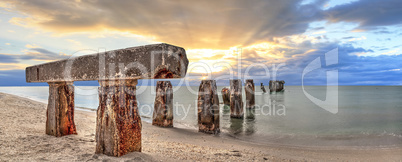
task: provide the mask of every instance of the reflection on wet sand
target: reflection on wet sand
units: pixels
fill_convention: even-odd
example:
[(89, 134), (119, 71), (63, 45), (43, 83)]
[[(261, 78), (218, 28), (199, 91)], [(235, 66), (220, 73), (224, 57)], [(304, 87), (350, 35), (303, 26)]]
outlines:
[(230, 118), (230, 122), (229, 133), (235, 135), (239, 134), (243, 132), (243, 119), (235, 118)]
[(255, 117), (255, 109), (246, 109), (246, 113), (245, 126), (245, 134), (247, 135), (251, 135), (255, 133), (256, 131), (255, 122), (256, 124)]
[(285, 97), (284, 97), (283, 93), (275, 93), (277, 94), (265, 95), (256, 95), (256, 97), (261, 97), (260, 101), (261, 100), (268, 104), (264, 107), (258, 106), (251, 108), (245, 108), (245, 117), (242, 119), (230, 118), (230, 106), (226, 105), (225, 104), (222, 108), (222, 121), (227, 124), (222, 126), (229, 131), (227, 132), (232, 135), (245, 135), (247, 136), (255, 134), (257, 131), (257, 119), (262, 117), (256, 117), (267, 113), (272, 114), (264, 116), (264, 118), (270, 118), (271, 116), (273, 114), (275, 114), (277, 110), (273, 110), (281, 108), (281, 107), (277, 105), (283, 105), (285, 101)]

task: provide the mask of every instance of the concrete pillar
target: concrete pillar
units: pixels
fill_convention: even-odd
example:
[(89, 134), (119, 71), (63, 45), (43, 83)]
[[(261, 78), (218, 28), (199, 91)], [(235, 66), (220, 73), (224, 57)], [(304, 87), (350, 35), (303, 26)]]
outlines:
[(254, 83), (252, 79), (248, 79), (250, 80), (246, 80), (245, 86), (244, 89), (245, 87), (246, 101), (246, 108), (254, 108), (255, 104), (255, 88)]
[(198, 118), (199, 132), (214, 134), (220, 133), (219, 120), (219, 99), (217, 93), (216, 81), (214, 80), (202, 80), (199, 88), (198, 99)]
[(99, 106), (97, 112), (96, 139), (96, 153), (102, 153), (111, 156), (121, 156), (133, 151), (141, 152), (141, 127), (142, 129), (141, 119), (137, 108), (136, 93), (136, 88), (137, 80), (132, 80), (129, 79), (125, 80), (117, 80), (99, 81), (100, 85), (99, 90)]
[(75, 125), (74, 120), (74, 89), (73, 82), (49, 82), (49, 94), (47, 110), (46, 130), (46, 134), (51, 135), (58, 137), (73, 134), (77, 134)]
[(223, 102), (225, 105), (230, 105), (230, 90), (227, 88), (223, 88), (221, 91)]
[(156, 95), (154, 104), (154, 108), (152, 125), (155, 125), (163, 127), (173, 127), (173, 95), (172, 86), (170, 81), (158, 81), (156, 87)]
[(272, 81), (272, 79), (269, 83), (269, 85), (270, 93), (275, 92), (276, 92), (278, 87), (277, 86), (277, 81)]
[(263, 93), (266, 93), (266, 90), (262, 82), (261, 85), (261, 89)]
[(243, 110), (242, 91), (242, 84), (240, 79), (235, 79), (237, 80), (230, 80), (230, 100), (231, 118), (243, 118), (244, 115)]

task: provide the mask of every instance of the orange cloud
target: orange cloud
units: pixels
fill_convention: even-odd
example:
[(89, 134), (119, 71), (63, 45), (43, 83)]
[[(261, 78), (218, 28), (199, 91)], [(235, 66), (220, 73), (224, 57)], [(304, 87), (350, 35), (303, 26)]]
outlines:
[[(309, 22), (318, 19), (317, 13), (321, 8), (312, 6), (304, 7), (293, 1), (259, 0), (251, 1), (235, 0), (213, 1), (181, 1), (177, 3), (170, 1), (129, 1), (121, 0), (111, 1), (107, 0), (85, 1), (73, 1), (67, 0), (57, 1), (23, 0), (16, 1), (10, 0), (4, 0), (1, 6), (22, 13), (25, 17), (15, 17), (10, 20), (13, 24), (52, 32), (57, 35), (80, 33), (98, 33), (104, 31), (127, 32), (136, 35), (152, 38), (156, 41), (169, 43), (192, 49), (227, 49), (234, 46), (247, 46), (259, 42), (273, 40), (271, 38), (303, 33), (308, 27)], [(306, 9), (309, 13), (305, 14)]]
[(16, 69), (20, 70), (24, 69), (28, 66), (30, 65), (18, 63), (0, 63), (0, 71), (3, 70), (16, 70)]

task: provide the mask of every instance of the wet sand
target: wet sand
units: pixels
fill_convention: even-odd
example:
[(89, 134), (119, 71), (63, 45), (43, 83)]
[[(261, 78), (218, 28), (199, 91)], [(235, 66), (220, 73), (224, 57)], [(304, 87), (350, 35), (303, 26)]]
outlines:
[(94, 111), (87, 111), (75, 110), (75, 122), (77, 129), (78, 135), (70, 135), (57, 138), (45, 134), (46, 110), (46, 104), (20, 97), (8, 94), (0, 93), (0, 161), (71, 161), (75, 160), (80, 161), (100, 161), (104, 160), (119, 161), (266, 161), (264, 160), (273, 161), (402, 161), (402, 148), (382, 148), (378, 147), (372, 148), (315, 148), (291, 147), (264, 145), (236, 140), (231, 138), (204, 134), (194, 130), (178, 128), (162, 128), (143, 122), (142, 135), (142, 152), (134, 152), (121, 157), (111, 157), (98, 154), (94, 154), (95, 150), (95, 120), (96, 115)]

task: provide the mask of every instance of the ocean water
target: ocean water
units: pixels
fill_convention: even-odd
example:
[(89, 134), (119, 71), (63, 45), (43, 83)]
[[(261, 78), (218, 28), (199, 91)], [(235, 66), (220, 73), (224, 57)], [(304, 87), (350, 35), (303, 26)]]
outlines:
[[(220, 104), (220, 115), (221, 137), (234, 138), (247, 142), (271, 145), (280, 145), (298, 147), (397, 147), (402, 146), (402, 86), (338, 86), (338, 113), (333, 114), (318, 106), (306, 97), (301, 86), (286, 86), (284, 92), (273, 94), (261, 93), (260, 86), (256, 86), (256, 106), (254, 110), (245, 109), (244, 119), (230, 119), (230, 107)], [(197, 129), (197, 110), (196, 106), (198, 87), (186, 87), (174, 87), (174, 125), (182, 129)], [(143, 122), (151, 122), (155, 92), (155, 86), (137, 86), (137, 101)], [(75, 86), (75, 102), (76, 108), (85, 108), (96, 109), (98, 105), (97, 86)], [(0, 87), (0, 92), (10, 93), (42, 102), (47, 103), (48, 93), (48, 87)], [(326, 100), (327, 86), (306, 86), (304, 91), (321, 100)], [(218, 87), (220, 102), (222, 102), (220, 91), (223, 87)], [(243, 100), (245, 100), (244, 89), (243, 91)]]

